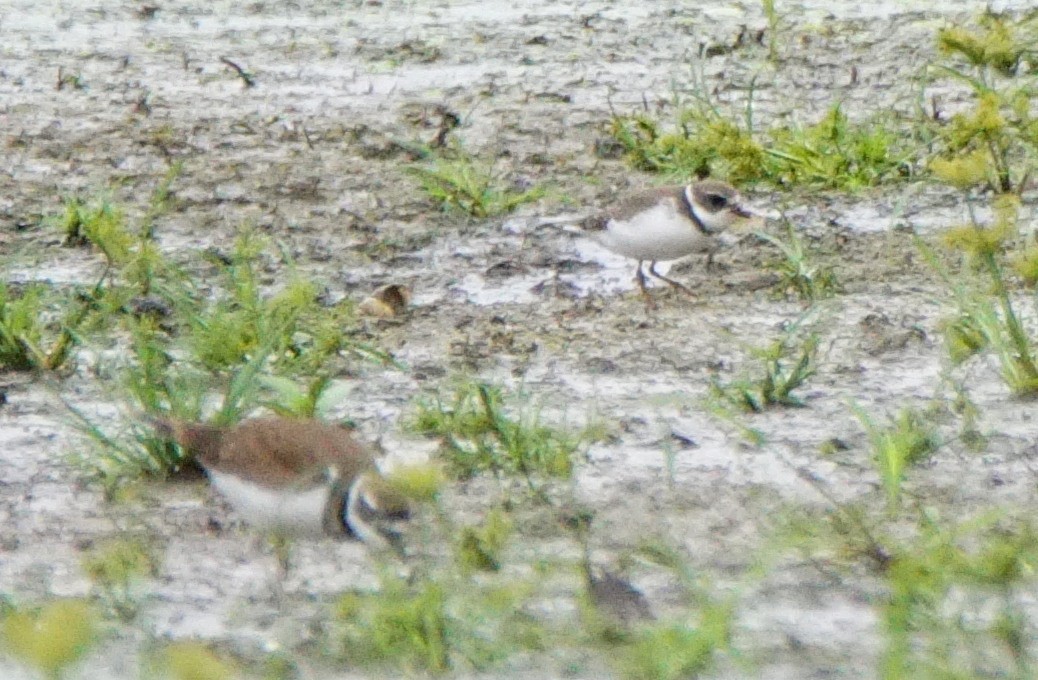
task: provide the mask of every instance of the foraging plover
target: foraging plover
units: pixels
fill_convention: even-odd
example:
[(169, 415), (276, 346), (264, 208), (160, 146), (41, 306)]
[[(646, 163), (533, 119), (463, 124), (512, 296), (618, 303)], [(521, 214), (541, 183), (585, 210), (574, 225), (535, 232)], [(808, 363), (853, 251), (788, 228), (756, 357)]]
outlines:
[(409, 504), (401, 494), (393, 490), (377, 470), (370, 452), (341, 427), (318, 421), (275, 417), (246, 420), (232, 426), (218, 426), (159, 419), (154, 421), (156, 430), (161, 436), (169, 437), (196, 459), (206, 471), (213, 487), (253, 526), (289, 537), (328, 535), (338, 537), (353, 536), (374, 547), (390, 547), (402, 553), (401, 526), (410, 516)]

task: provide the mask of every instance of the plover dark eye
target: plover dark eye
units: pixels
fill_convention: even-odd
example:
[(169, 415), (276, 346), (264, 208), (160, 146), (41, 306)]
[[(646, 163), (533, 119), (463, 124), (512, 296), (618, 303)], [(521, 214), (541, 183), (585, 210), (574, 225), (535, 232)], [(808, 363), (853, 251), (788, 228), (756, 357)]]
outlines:
[(728, 203), (728, 199), (726, 196), (719, 194), (707, 194), (707, 202), (710, 208), (716, 211), (724, 208)]

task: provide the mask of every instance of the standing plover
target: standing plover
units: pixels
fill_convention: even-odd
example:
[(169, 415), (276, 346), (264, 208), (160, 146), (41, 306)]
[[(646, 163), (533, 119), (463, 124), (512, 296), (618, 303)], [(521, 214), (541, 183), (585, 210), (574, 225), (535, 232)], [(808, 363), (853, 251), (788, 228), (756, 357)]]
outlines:
[(663, 187), (641, 191), (620, 200), (614, 208), (586, 221), (584, 227), (595, 234), (601, 244), (616, 253), (638, 260), (636, 274), (639, 287), (648, 300), (647, 278), (642, 268), (644, 262), (649, 261), (648, 273), (687, 293), (694, 293), (688, 287), (657, 272), (654, 267), (658, 261), (672, 260), (697, 252), (710, 252), (721, 244), (717, 237), (729, 227), (760, 218), (743, 206), (738, 192), (729, 184), (716, 180), (701, 180), (685, 186)]

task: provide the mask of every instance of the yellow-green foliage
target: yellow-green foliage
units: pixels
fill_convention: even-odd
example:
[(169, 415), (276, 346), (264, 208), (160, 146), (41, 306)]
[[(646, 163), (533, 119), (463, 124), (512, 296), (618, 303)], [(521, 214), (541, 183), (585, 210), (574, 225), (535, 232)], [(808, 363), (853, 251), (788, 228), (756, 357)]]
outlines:
[(797, 233), (792, 223), (787, 223), (788, 239), (784, 240), (764, 232), (759, 232), (755, 235), (779, 249), (783, 257), (772, 262), (768, 266), (779, 274), (780, 279), (773, 289), (779, 294), (807, 301), (813, 301), (830, 297), (838, 292), (840, 286), (833, 268), (815, 263), (808, 249)]
[(103, 543), (92, 550), (83, 558), (83, 568), (94, 583), (102, 598), (121, 619), (130, 620), (135, 617), (139, 609), (135, 587), (144, 577), (154, 574), (157, 567), (156, 558), (150, 546), (144, 540), (132, 538), (120, 538)]
[(34, 612), (18, 611), (8, 614), (2, 623), (4, 642), (11, 653), (24, 662), (40, 671), (47, 678), (60, 678), (66, 669), (83, 655), (94, 643), (96, 636), (96, 618), (87, 603), (81, 600), (70, 599), (51, 602)]
[(170, 680), (227, 680), (237, 676), (234, 668), (214, 653), (202, 643), (193, 641), (185, 641), (171, 644), (162, 651), (157, 660), (164, 677)]
[(442, 437), (445, 456), (456, 474), (462, 477), (470, 477), (482, 471), (520, 475), (530, 480), (532, 476), (567, 477), (572, 473), (574, 455), (580, 439), (541, 423), (535, 412), (515, 418), (506, 413), (502, 389), (485, 384), (473, 382), (459, 386), (448, 404), (438, 397), (420, 400), (414, 426), (419, 432)]
[(317, 312), (315, 283), (300, 278), (290, 279), (284, 289), (269, 298), (264, 298), (259, 283), (257, 269), (266, 243), (247, 230), (238, 239), (229, 264), (222, 265), (227, 285), (227, 296), (193, 318), (191, 343), (194, 352), (204, 365), (212, 369), (226, 368), (242, 362), (262, 344), (275, 354), (288, 347), (302, 319)]
[(392, 470), (386, 475), (386, 479), (390, 486), (404, 496), (418, 502), (432, 502), (437, 498), (446, 482), (446, 477), (442, 466), (432, 463), (401, 466)]
[(128, 538), (111, 540), (96, 547), (82, 560), (84, 569), (93, 581), (100, 584), (121, 586), (133, 580), (153, 573), (156, 567), (156, 559), (150, 547), (143, 540)]
[(816, 358), (819, 340), (818, 335), (810, 334), (799, 340), (792, 335), (796, 329), (792, 328), (782, 337), (768, 345), (751, 348), (750, 352), (757, 360), (762, 373), (757, 377), (744, 377), (725, 384), (714, 376), (711, 386), (713, 398), (727, 402), (746, 411), (761, 412), (768, 408), (778, 406), (803, 406), (803, 401), (793, 393), (815, 374), (817, 366)]
[(674, 680), (696, 677), (708, 670), (712, 666), (716, 653), (727, 648), (733, 622), (733, 612), (729, 606), (714, 605), (704, 609), (697, 626), (682, 624), (663, 624), (640, 630), (629, 646), (618, 648), (619, 665), (624, 677), (634, 680)]
[(461, 532), (457, 548), (457, 560), (466, 571), (498, 571), (501, 566), (501, 555), (511, 535), (513, 526), (509, 515), (500, 508), (495, 508), (488, 515), (482, 525), (465, 527)]
[(65, 211), (59, 225), (65, 235), (66, 243), (73, 245), (91, 243), (100, 250), (111, 265), (121, 264), (127, 260), (135, 239), (127, 230), (124, 212), (119, 208), (104, 200), (97, 200), (89, 204), (78, 198), (72, 198), (65, 201)]
[(1016, 235), (1015, 226), (1007, 223), (1000, 223), (986, 228), (979, 225), (969, 224), (951, 228), (942, 233), (941, 238), (947, 247), (964, 252), (972, 256), (1001, 253), (1005, 242)]
[(511, 577), (505, 587), (482, 585), (467, 577), (460, 581), (451, 575), (441, 582), (426, 574), (412, 577), (409, 582), (384, 574), (380, 591), (353, 591), (341, 597), (337, 606), (336, 619), (341, 626), (339, 642), (342, 656), (347, 663), (399, 668), (408, 678), (420, 671), (439, 673), (468, 666), (483, 670), (501, 661), (518, 649), (544, 649), (545, 638), (541, 626), (522, 611), (522, 600), (530, 594), (528, 585)]
[[(1032, 54), (1038, 35), (1038, 21), (1034, 14), (1019, 20), (987, 13), (979, 21), (979, 27), (951, 27), (938, 32), (938, 47), (948, 57), (935, 67), (934, 72), (967, 84), (972, 88), (975, 99), (972, 110), (954, 115), (948, 125), (935, 127), (938, 139), (943, 141), (945, 148), (941, 153), (945, 160), (959, 156), (963, 163), (935, 163), (932, 167), (939, 178), (961, 188), (979, 182), (981, 173), (995, 191), (1003, 193), (1014, 191), (1026, 182), (1038, 156), (1038, 123), (1032, 115), (1033, 85), (1022, 70), (1025, 55)], [(955, 55), (965, 56), (967, 64), (954, 59)], [(982, 163), (980, 154), (987, 155)]]
[(409, 170), (429, 197), (445, 209), (456, 210), (478, 218), (491, 217), (512, 212), (517, 206), (540, 199), (546, 193), (542, 187), (534, 187), (523, 190), (516, 189), (505, 180), (494, 173), (492, 167), (481, 163), (459, 145), (455, 145), (438, 157), (423, 165), (412, 166)]
[(934, 158), (930, 164), (930, 169), (937, 178), (959, 188), (965, 188), (986, 182), (989, 178), (990, 155), (985, 149), (978, 149), (954, 158)]
[(876, 425), (867, 413), (855, 406), (853, 410), (868, 433), (872, 448), (873, 458), (888, 494), (888, 501), (891, 508), (896, 509), (900, 501), (901, 486), (908, 467), (919, 462), (927, 457), (939, 447), (939, 441), (935, 428), (924, 415), (910, 409), (903, 409), (884, 426)]
[(43, 360), (39, 348), (42, 337), (43, 285), (28, 285), (16, 295), (8, 284), (0, 284), (0, 368), (7, 368), (15, 370), (26, 370), (34, 368)]
[(994, 202), (993, 206), (995, 220), (992, 226), (984, 227), (977, 223), (965, 225), (949, 229), (942, 234), (942, 239), (947, 247), (964, 252), (974, 258), (993, 257), (1003, 252), (1009, 242), (1018, 235), (1017, 221), (1019, 208), (1019, 199), (1012, 195), (1002, 194)]
[[(979, 93), (973, 112), (957, 114), (953, 117), (945, 133), (951, 151), (958, 151), (972, 148), (992, 152), (991, 143), (1004, 147), (1009, 141), (1003, 137), (1007, 125), (1007, 121), (1001, 110), (1003, 104), (1001, 95), (993, 90)], [(989, 163), (998, 160), (989, 157)], [(1000, 147), (997, 151), (1005, 151)]]
[(1025, 249), (1013, 254), (1011, 263), (1014, 270), (1027, 284), (1033, 286), (1038, 283), (1038, 245), (1032, 245)]
[(733, 123), (717, 116), (706, 116), (690, 109), (680, 113), (676, 132), (660, 133), (658, 123), (644, 115), (613, 118), (612, 135), (626, 147), (628, 160), (635, 168), (680, 176), (685, 178), (712, 174), (725, 177), (737, 183), (761, 179), (765, 151), (752, 136)]
[(382, 592), (376, 593), (351, 592), (341, 597), (337, 607), (337, 615), (347, 625), (341, 651), (347, 660), (364, 663), (390, 663), (407, 668), (443, 672), (450, 668), (446, 598), (444, 589), (436, 583), (426, 581), (414, 589), (398, 579), (385, 579)]
[(957, 361), (967, 356), (983, 339), (995, 352), (1000, 364), (1002, 378), (1015, 395), (1033, 395), (1038, 393), (1038, 362), (1033, 341), (1015, 306), (1007, 284), (1003, 253), (1011, 239), (1017, 236), (1018, 197), (1004, 193), (994, 202), (995, 224), (987, 229), (976, 223), (951, 230), (943, 236), (949, 246), (966, 252), (981, 271), (986, 274), (991, 286), (991, 295), (959, 292), (960, 318), (969, 317), (972, 327), (963, 327), (961, 320), (947, 335), (952, 360)]
[(990, 340), (987, 336), (984, 324), (974, 315), (964, 313), (955, 319), (942, 325), (946, 348), (953, 364), (957, 365), (989, 346)]
[(804, 128), (777, 128), (770, 131), (768, 180), (785, 185), (802, 185), (849, 190), (853, 190), (901, 179), (906, 173), (910, 154), (899, 147), (908, 145), (904, 130), (897, 127), (892, 119), (882, 116), (860, 123), (850, 121), (839, 105), (834, 105), (818, 123)]
[(141, 295), (147, 295), (151, 293), (154, 284), (159, 278), (174, 275), (174, 270), (165, 259), (156, 242), (152, 240), (142, 240), (137, 243), (136, 250), (121, 270), (124, 280)]
[(882, 678), (939, 677), (1030, 677), (1030, 625), (1024, 609), (1035, 586), (1035, 567), (1038, 563), (1038, 534), (1030, 521), (1010, 522), (995, 513), (948, 528), (931, 519), (920, 524), (920, 533), (895, 554), (885, 573), (889, 584), (889, 599), (881, 611), (887, 646), (881, 662)]
[(946, 54), (961, 54), (974, 66), (990, 66), (1008, 75), (1014, 71), (1021, 57), (1029, 47), (1026, 41), (1017, 39), (1013, 26), (1004, 19), (989, 13), (981, 17), (979, 30), (972, 30), (959, 26), (944, 28), (938, 32), (937, 41), (939, 50)]
[(862, 123), (852, 123), (837, 104), (818, 123), (805, 127), (777, 127), (754, 134), (714, 111), (695, 108), (679, 110), (673, 131), (662, 131), (662, 124), (644, 114), (613, 118), (611, 133), (626, 148), (628, 161), (636, 168), (686, 178), (708, 175), (724, 177), (736, 184), (763, 181), (782, 186), (801, 185), (852, 190), (898, 179), (906, 173), (909, 153), (901, 148), (908, 145), (905, 132), (886, 116)]
[(47, 287), (41, 284), (29, 284), (16, 294), (13, 286), (0, 282), (0, 369), (23, 370), (56, 370), (62, 367), (69, 358), (76, 343), (76, 332), (84, 323), (91, 301), (75, 299), (74, 291), (67, 291), (61, 296), (53, 315), (59, 318), (53, 324), (53, 333), (48, 333), (52, 324), (48, 319), (54, 298), (47, 294)]

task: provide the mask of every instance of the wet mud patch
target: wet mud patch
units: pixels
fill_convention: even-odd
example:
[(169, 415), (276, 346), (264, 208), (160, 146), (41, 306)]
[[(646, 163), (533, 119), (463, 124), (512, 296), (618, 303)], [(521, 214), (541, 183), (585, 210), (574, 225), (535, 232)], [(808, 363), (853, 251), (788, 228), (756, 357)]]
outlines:
[[(777, 67), (752, 36), (768, 26), (756, 4), (704, 7), (562, 3), (357, 3), (304, 10), (281, 3), (86, 8), (14, 2), (0, 16), (8, 30), (0, 86), (7, 166), (0, 174), (0, 237), (7, 283), (92, 284), (104, 266), (96, 252), (64, 248), (54, 221), (69, 196), (103, 197), (123, 207), (134, 225), (146, 220), (155, 189), (175, 166), (171, 206), (152, 225), (160, 248), (206, 283), (198, 252), (227, 253), (243, 224), (270, 238), (296, 269), (320, 283), (323, 300), (360, 302), (381, 287), (401, 283), (414, 291), (408, 311), (392, 319), (367, 319), (359, 335), (392, 355), (396, 366), (365, 364), (339, 377), (355, 384), (331, 416), (350, 419), (367, 439), (381, 438), (390, 460), (434, 456), (436, 444), (406, 431), (420, 395), (446, 393), (461, 380), (503, 385), (547, 421), (578, 432), (592, 422), (601, 432), (582, 447), (573, 478), (552, 491), (595, 514), (590, 554), (610, 566), (648, 542), (672, 546), (710, 591), (733, 601), (732, 643), (705, 677), (874, 677), (886, 644), (881, 618), (887, 575), (847, 520), (862, 507), (882, 506), (884, 486), (855, 405), (881, 419), (904, 408), (930, 409), (945, 441), (902, 491), (923, 512), (965, 517), (993, 506), (1024, 513), (1035, 507), (1032, 405), (1010, 397), (992, 358), (977, 359), (950, 381), (942, 332), (953, 300), (917, 246), (966, 217), (956, 193), (910, 183), (851, 196), (756, 192), (753, 202), (786, 215), (815, 265), (833, 270), (839, 289), (811, 308), (775, 281), (779, 250), (752, 233), (717, 254), (711, 269), (698, 254), (668, 269), (698, 295), (653, 287), (658, 309), (648, 310), (633, 280), (634, 265), (571, 230), (577, 218), (625, 190), (653, 182), (602, 150), (611, 114), (665, 108), (674, 95), (705, 92), (736, 111), (751, 80), (760, 120), (815, 120), (836, 100), (853, 116), (913, 107), (917, 89), (904, 75), (932, 58), (934, 28), (962, 17), (933, 2), (908, 3), (803, 3), (789, 10)], [(344, 665), (324, 647), (333, 603), (344, 590), (378, 586), (381, 566), (359, 543), (300, 542), (280, 583), (274, 554), (200, 481), (138, 484), (112, 501), (70, 460), (86, 446), (62, 401), (114, 420), (133, 419), (103, 358), (121, 339), (90, 337), (67, 375), (1, 374), (0, 584), (15, 605), (71, 596), (104, 601), (83, 568), (85, 555), (112, 536), (145, 535), (158, 564), (136, 593), (140, 612), (129, 622), (106, 618), (109, 631), (72, 677), (136, 677), (148, 646), (197, 637), (230, 654), (254, 675), (273, 657), (288, 657), (297, 677), (339, 677)], [(514, 506), (516, 531), (503, 568), (523, 579), (548, 564), (533, 611), (560, 628), (577, 625), (580, 551), (548, 508), (530, 501), (519, 481), (477, 478), (449, 484), (442, 506), (463, 524), (476, 524), (495, 506)], [(447, 139), (457, 139), (509, 185), (544, 185), (546, 196), (511, 216), (478, 219), (442, 211), (422, 193), (409, 169)], [(779, 339), (798, 323), (818, 336), (817, 371), (795, 393), (805, 404), (744, 415), (720, 404), (714, 387), (760, 376), (754, 349)], [(487, 670), (459, 666), (458, 677), (600, 677), (614, 672), (600, 647), (527, 651)], [(674, 574), (636, 558), (628, 575), (662, 617), (688, 614)], [(798, 529), (838, 536), (822, 559), (790, 537)], [(277, 291), (290, 272), (273, 257), (259, 276), (265, 290)], [(962, 414), (973, 408), (983, 453), (970, 448)], [(907, 524), (877, 528), (885, 545), (912, 534)], [(5, 677), (32, 677), (10, 655), (1, 663)], [(949, 91), (944, 104), (961, 104), (962, 94)], [(380, 676), (351, 666), (351, 678)], [(777, 221), (766, 231), (786, 237)]]

